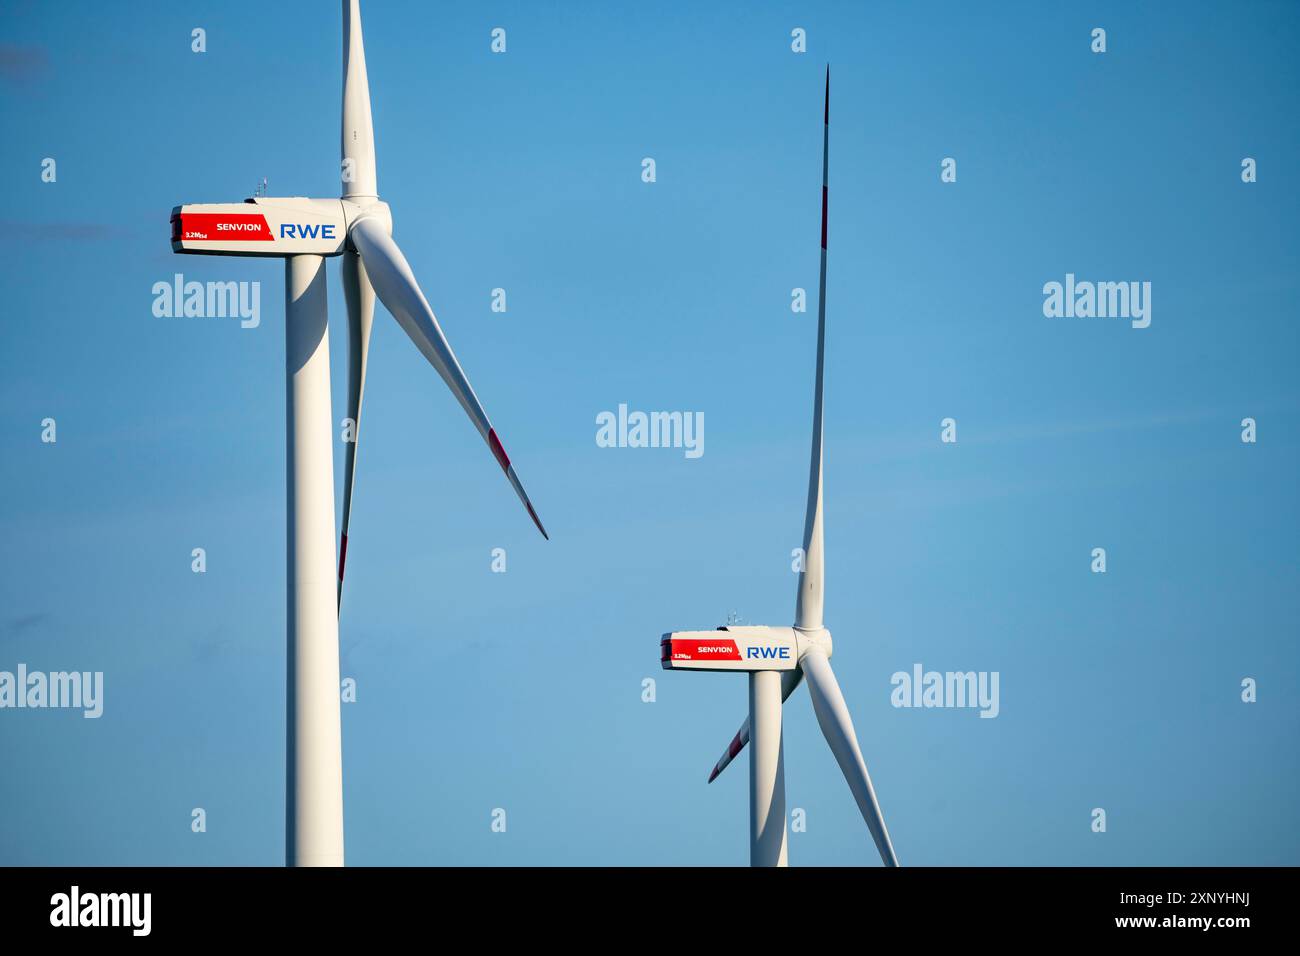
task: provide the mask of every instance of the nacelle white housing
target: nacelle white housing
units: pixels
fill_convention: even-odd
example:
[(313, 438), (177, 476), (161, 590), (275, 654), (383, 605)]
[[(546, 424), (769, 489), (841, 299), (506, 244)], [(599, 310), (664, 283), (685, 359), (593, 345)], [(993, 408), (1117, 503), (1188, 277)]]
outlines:
[(793, 670), (798, 664), (799, 648), (795, 631), (792, 627), (728, 626), (709, 631), (672, 632), (663, 636), (661, 642), (661, 664), (664, 669), (737, 671), (744, 672)]
[(173, 252), (249, 256), (287, 256), (301, 254), (335, 256), (343, 251), (348, 229), (343, 202), (337, 199), (254, 197), (239, 203), (207, 204), (187, 204), (174, 208), (171, 216)]

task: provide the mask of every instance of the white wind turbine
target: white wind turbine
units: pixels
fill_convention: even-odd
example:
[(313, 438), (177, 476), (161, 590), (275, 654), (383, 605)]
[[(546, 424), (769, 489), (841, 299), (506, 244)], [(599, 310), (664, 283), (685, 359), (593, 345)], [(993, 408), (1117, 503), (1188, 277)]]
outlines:
[(787, 858), (782, 729), (782, 704), (805, 678), (818, 722), (847, 781), (885, 865), (899, 865), (853, 727), (849, 712), (829, 662), (832, 651), (831, 633), (823, 625), (824, 561), (822, 489), (823, 453), (823, 396), (827, 243), (829, 104), (829, 66), (825, 91), (820, 277), (815, 389), (809, 486), (803, 543), (804, 563), (799, 577), (794, 627), (724, 626), (712, 631), (672, 632), (661, 637), (661, 663), (665, 669), (749, 672), (749, 716), (709, 776), (710, 784), (746, 745), (752, 742), (750, 766), (750, 861), (752, 866), (785, 866)]
[(342, 198), (336, 199), (253, 197), (241, 203), (181, 205), (172, 210), (172, 248), (177, 253), (282, 257), (286, 259), (286, 351), (288, 606), (286, 855), (290, 865), (343, 865), (343, 837), (338, 620), (355, 470), (356, 441), (346, 448), (341, 541), (335, 578), (335, 528), (326, 290), (323, 256), (340, 256), (349, 327), (348, 417), (358, 423), (367, 366), (367, 353), (376, 294), (448, 386), (488, 446), (539, 530), (546, 534), (491, 423), (445, 337), (402, 252), (391, 237), (392, 220), (388, 205), (378, 199), (371, 111), (358, 1), (343, 0)]

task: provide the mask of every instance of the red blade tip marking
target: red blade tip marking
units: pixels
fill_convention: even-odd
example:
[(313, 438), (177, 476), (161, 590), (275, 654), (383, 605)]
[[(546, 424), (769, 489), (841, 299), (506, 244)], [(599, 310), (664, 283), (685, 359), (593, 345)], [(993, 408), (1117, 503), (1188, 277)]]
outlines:
[(510, 461), (494, 429), (490, 429), (488, 436), (488, 443), (493, 454), (503, 471), (508, 471), (510, 465)]
[(827, 247), (827, 221), (828, 199), (828, 188), (823, 184), (821, 232), (821, 246), (824, 251)]

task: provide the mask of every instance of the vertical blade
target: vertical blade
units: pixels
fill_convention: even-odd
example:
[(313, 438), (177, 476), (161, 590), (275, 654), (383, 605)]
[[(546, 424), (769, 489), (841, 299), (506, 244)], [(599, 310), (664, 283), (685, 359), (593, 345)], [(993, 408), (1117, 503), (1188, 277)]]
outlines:
[(341, 140), (341, 171), (343, 198), (362, 197), (377, 197), (376, 167), (370, 97), (358, 0), (343, 0), (343, 71), (344, 75)]
[(826, 74), (824, 123), (820, 273), (814, 407), (809, 486), (803, 543), (804, 563), (799, 577), (795, 626), (802, 628), (817, 628), (823, 625), (824, 579), (823, 510), (822, 493), (823, 447), (823, 395), (826, 297), (828, 184), (829, 94), (829, 65)]
[(884, 863), (888, 866), (899, 866), (870, 777), (859, 747), (848, 709), (825, 653), (819, 646), (814, 645), (805, 653), (801, 662), (819, 725), (847, 781)]
[(359, 428), (367, 366), (368, 350), (375, 305), (375, 293), (357, 253), (349, 248), (341, 258), (341, 275), (347, 309), (348, 329), (348, 376), (347, 415), (353, 422), (353, 440), (345, 445), (345, 459), (338, 575), (338, 601), (340, 608), (348, 541), (351, 508), (355, 479), (356, 458), (360, 434)]

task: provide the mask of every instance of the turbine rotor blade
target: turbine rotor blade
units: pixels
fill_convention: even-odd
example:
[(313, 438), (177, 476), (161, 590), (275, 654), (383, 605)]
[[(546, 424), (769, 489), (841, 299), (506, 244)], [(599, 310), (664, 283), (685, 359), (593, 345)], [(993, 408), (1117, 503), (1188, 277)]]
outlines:
[(878, 850), (886, 866), (899, 866), (870, 777), (858, 744), (848, 709), (825, 652), (815, 644), (805, 652), (801, 665), (804, 670), (818, 723), (846, 779)]
[(486, 442), (540, 532), (548, 537), (491, 423), (445, 337), (403, 254), (380, 221), (374, 217), (363, 217), (354, 223), (350, 235), (378, 297), (448, 386)]
[(826, 76), (824, 122), (821, 242), (815, 388), (809, 486), (803, 543), (804, 559), (798, 582), (795, 627), (811, 629), (822, 627), (823, 621), (824, 589), (824, 555), (822, 489), (823, 455), (823, 399), (826, 301), (828, 184), (829, 96), (829, 65)]
[(358, 0), (343, 0), (343, 70), (344, 74), (341, 139), (341, 175), (344, 198), (361, 197), (377, 197), (376, 167), (371, 105)]
[[(748, 716), (738, 732), (713, 768), (707, 782), (711, 784), (745, 747), (749, 744), (751, 730)], [(795, 669), (781, 672), (781, 699), (783, 704), (792, 694), (802, 679), (802, 669)]]
[(349, 248), (341, 258), (341, 276), (347, 310), (348, 328), (348, 378), (347, 417), (352, 420), (352, 441), (346, 444), (345, 453), (341, 532), (338, 573), (338, 601), (340, 609), (345, 566), (352, 499), (355, 482), (355, 470), (360, 431), (359, 427), (367, 366), (368, 350), (374, 312), (375, 294), (358, 254)]

